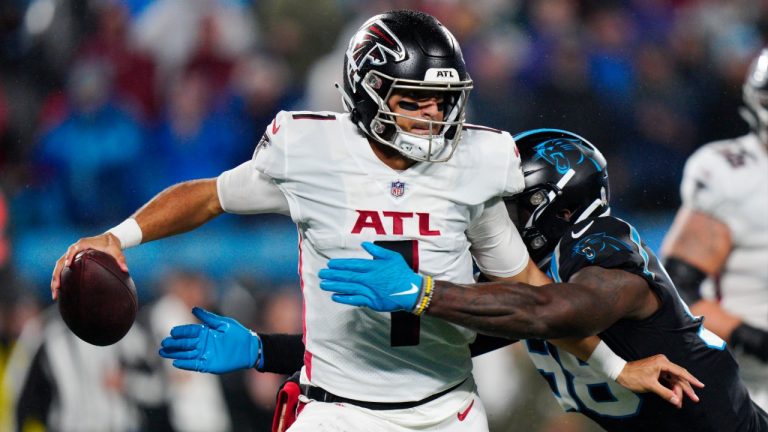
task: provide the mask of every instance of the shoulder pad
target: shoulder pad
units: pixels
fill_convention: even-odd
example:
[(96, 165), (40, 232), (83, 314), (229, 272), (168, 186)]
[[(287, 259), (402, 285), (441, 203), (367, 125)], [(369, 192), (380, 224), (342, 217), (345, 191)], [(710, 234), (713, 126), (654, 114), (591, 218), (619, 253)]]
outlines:
[(622, 220), (611, 216), (605, 216), (586, 220), (575, 225), (568, 230), (562, 238), (556, 249), (552, 262), (553, 269), (564, 281), (582, 268), (589, 266), (596, 265), (606, 268), (618, 268), (630, 271), (639, 270), (642, 275), (646, 270), (648, 258), (639, 235), (634, 227)]

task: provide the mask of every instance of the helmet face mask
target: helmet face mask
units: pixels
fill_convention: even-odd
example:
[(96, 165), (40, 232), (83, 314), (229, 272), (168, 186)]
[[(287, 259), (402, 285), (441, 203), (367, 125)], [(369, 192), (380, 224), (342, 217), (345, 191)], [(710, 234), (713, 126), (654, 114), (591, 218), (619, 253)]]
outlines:
[[(408, 157), (415, 160), (436, 162), (448, 160), (458, 144), (465, 119), (465, 112), (468, 95), (472, 84), (460, 83), (458, 91), (453, 89), (458, 86), (451, 83), (442, 84), (394, 78), (372, 70), (366, 75), (375, 79), (363, 79), (362, 87), (377, 104), (378, 109), (370, 124), (370, 136), (380, 143), (393, 147)], [(438, 95), (444, 100), (442, 108), (444, 115), (443, 120), (426, 119), (392, 111), (387, 102), (396, 93), (415, 92), (427, 92)], [(416, 122), (428, 123), (430, 134), (422, 135), (404, 130), (397, 122), (399, 117)], [(368, 82), (389, 82), (388, 90), (383, 99)]]
[(515, 138), (521, 155), (526, 188), (519, 194), (505, 199), (510, 216), (516, 224), (533, 260), (540, 264), (545, 261), (570, 226), (587, 218), (610, 213), (608, 198), (609, 190), (606, 163), (601, 153), (589, 142), (574, 133), (555, 129), (540, 129), (517, 134)]
[[(394, 148), (411, 160), (436, 162), (449, 160), (459, 142), (465, 118), (465, 110), (472, 83), (468, 76), (460, 49), (455, 39), (439, 22), (429, 15), (410, 11), (395, 11), (373, 17), (361, 27), (350, 42), (345, 58), (345, 76), (343, 92), (345, 106), (364, 133), (377, 142)], [(444, 101), (441, 120), (422, 118), (392, 111), (387, 102), (395, 94), (406, 94), (410, 92), (429, 92)], [(398, 122), (399, 118), (429, 125), (430, 134), (417, 134), (404, 129)]]
[(743, 99), (745, 107), (741, 110), (741, 114), (761, 140), (764, 145), (768, 147), (768, 49), (763, 49), (758, 57), (754, 59), (750, 66), (745, 83), (743, 87)]

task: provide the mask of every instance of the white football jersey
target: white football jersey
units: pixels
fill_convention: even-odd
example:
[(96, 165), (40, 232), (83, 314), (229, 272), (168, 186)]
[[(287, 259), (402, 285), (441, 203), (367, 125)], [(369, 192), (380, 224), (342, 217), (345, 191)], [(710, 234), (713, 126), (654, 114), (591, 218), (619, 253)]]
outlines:
[[(382, 242), (384, 247), (395, 245), (418, 272), (458, 283), (473, 283), (472, 247), (495, 259), (482, 268), (492, 268), (497, 276), (511, 276), (525, 269), (529, 256), (510, 222), (491, 237), (484, 228), (479, 244), (471, 244), (465, 231), (491, 203), (500, 203), (499, 196), (518, 193), (524, 186), (519, 154), (509, 133), (468, 125), (453, 157), (445, 163), (419, 163), (404, 171), (392, 170), (377, 158), (366, 139), (346, 114), (326, 112), (280, 112), (268, 127), (250, 162), (259, 174), (243, 181), (242, 166), (221, 175), (218, 186), (223, 208), (245, 213), (257, 210), (259, 200), (242, 193), (258, 177), (268, 176), (284, 195), (299, 232), (299, 268), (304, 299), (305, 379), (339, 396), (367, 401), (392, 402), (419, 400), (460, 383), (472, 373), (468, 346), (476, 334), (466, 329), (425, 315), (407, 328), (418, 329), (418, 344), (392, 347), (392, 340), (399, 338), (400, 330), (393, 330), (392, 314), (334, 303), (329, 292), (320, 291), (318, 274), (330, 258), (371, 258), (359, 245), (364, 241)], [(281, 210), (278, 201), (272, 200), (271, 210)], [(493, 254), (494, 248), (504, 253)]]
[[(768, 153), (763, 145), (753, 133), (738, 138), (714, 142), (703, 146), (692, 155), (686, 164), (681, 189), (681, 193), (684, 206), (712, 216), (728, 226), (732, 239), (732, 250), (720, 276), (715, 279), (706, 279), (702, 286), (702, 294), (707, 298), (720, 298), (721, 305), (727, 310), (743, 319), (748, 324), (768, 330)], [(743, 356), (739, 360), (746, 378), (752, 373), (768, 380), (768, 368), (754, 359)]]

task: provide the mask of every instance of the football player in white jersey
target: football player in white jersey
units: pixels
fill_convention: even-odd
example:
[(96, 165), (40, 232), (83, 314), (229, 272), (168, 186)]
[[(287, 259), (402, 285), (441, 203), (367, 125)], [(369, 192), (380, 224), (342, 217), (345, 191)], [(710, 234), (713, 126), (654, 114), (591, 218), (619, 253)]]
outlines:
[(704, 145), (693, 154), (686, 163), (681, 189), (682, 204), (662, 246), (662, 252), (666, 259), (665, 265), (671, 277), (695, 314), (706, 317), (707, 327), (728, 341), (739, 361), (741, 375), (749, 388), (753, 400), (768, 411), (768, 216), (768, 105), (768, 49), (764, 49), (751, 64), (743, 89), (744, 108), (741, 112), (753, 130), (747, 135)]
[[(215, 178), (184, 182), (164, 190), (123, 223), (103, 234), (79, 240), (57, 262), (50, 285), (55, 299), (58, 293), (60, 271), (79, 251), (90, 247), (112, 254), (127, 271), (122, 249), (194, 229), (224, 212), (247, 214), (272, 212), (289, 215), (298, 226), (300, 275), (304, 301), (305, 354), (301, 380), (307, 403), (291, 432), (328, 430), (405, 431), (413, 429), (487, 431), (484, 409), (475, 393), (468, 345), (476, 333), (445, 321), (403, 313), (386, 314), (341, 306), (319, 289), (318, 273), (330, 258), (365, 257), (361, 242), (370, 241), (399, 252), (420, 273), (460, 283), (473, 282), (472, 257), (486, 275), (543, 284), (549, 281), (532, 262), (509, 217), (495, 219), (480, 217), (497, 208), (506, 216), (500, 196), (518, 193), (524, 187), (519, 154), (509, 133), (464, 124), (464, 113), (471, 84), (457, 41), (434, 17), (414, 11), (396, 11), (374, 16), (361, 27), (350, 42), (344, 64), (343, 100), (349, 113), (315, 112), (280, 112), (269, 125), (251, 160)], [(228, 360), (242, 359), (241, 367), (251, 367), (259, 358), (258, 337), (254, 336), (224, 355)], [(598, 344), (594, 338), (570, 348), (586, 358)], [(416, 295), (418, 286), (401, 294)], [(615, 358), (604, 370), (615, 369)]]

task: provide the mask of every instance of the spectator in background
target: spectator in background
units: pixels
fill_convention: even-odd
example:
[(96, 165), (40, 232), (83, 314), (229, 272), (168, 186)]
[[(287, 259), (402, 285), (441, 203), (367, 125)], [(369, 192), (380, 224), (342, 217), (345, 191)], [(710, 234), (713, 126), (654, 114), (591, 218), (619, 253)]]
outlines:
[(303, 81), (311, 64), (323, 54), (331, 50), (335, 41), (342, 23), (341, 6), (338, 1), (328, 0), (317, 0), (309, 2), (302, 0), (284, 0), (269, 2), (259, 2), (258, 15), (264, 29), (264, 41), (263, 45), (269, 49), (271, 53), (284, 59), (294, 73), (295, 78)]
[[(634, 201), (633, 206), (639, 209), (652, 209), (664, 205), (672, 205), (678, 201), (669, 185), (679, 183), (679, 168), (695, 147), (694, 121), (699, 118), (695, 95), (690, 85), (677, 76), (673, 61), (667, 50), (657, 44), (643, 43), (637, 50), (634, 67), (636, 84), (633, 88), (630, 139), (625, 139), (621, 154), (625, 166), (620, 171), (631, 177), (627, 190)], [(648, 154), (659, 156), (649, 158)]]
[(667, 271), (694, 314), (705, 316), (707, 327), (729, 342), (739, 361), (741, 376), (749, 389), (753, 400), (764, 409), (768, 409), (768, 283), (768, 158), (768, 49), (764, 48), (752, 64), (743, 88), (744, 114), (752, 129), (747, 135), (706, 144), (688, 159), (681, 187), (682, 203), (663, 245)]
[(231, 74), (236, 61), (236, 56), (229, 56), (222, 52), (218, 47), (221, 38), (220, 34), (221, 30), (214, 19), (210, 14), (202, 18), (199, 27), (198, 39), (196, 48), (184, 68), (187, 71), (198, 72), (207, 77), (211, 88), (214, 95), (219, 96), (223, 94), (229, 85), (231, 78)]
[(577, 129), (598, 137), (604, 137), (610, 128), (606, 127), (615, 120), (611, 111), (595, 92), (590, 77), (590, 70), (586, 55), (588, 49), (578, 39), (563, 38), (553, 43), (550, 55), (542, 63), (539, 70), (540, 80), (534, 92), (531, 110), (533, 114), (528, 127), (545, 127), (555, 124), (566, 129)]
[(588, 43), (589, 49), (587, 55), (593, 88), (598, 96), (613, 109), (626, 109), (631, 103), (632, 91), (636, 83), (633, 54), (639, 36), (629, 8), (621, 6), (619, 2), (598, 2), (598, 6), (588, 12), (585, 18), (585, 24), (583, 40)]
[(0, 186), (0, 280), (2, 280), (2, 275), (9, 271), (10, 267), (10, 256), (11, 250), (10, 245), (10, 241), (8, 237), (9, 221), (9, 213), (7, 201), (2, 189)]
[[(228, 113), (228, 117), (236, 123), (232, 130), (237, 136), (237, 145), (234, 161), (249, 159), (255, 146), (263, 133), (263, 128), (270, 123), (276, 114), (284, 107), (294, 106), (298, 97), (291, 71), (285, 63), (278, 58), (261, 53), (256, 53), (241, 57), (235, 64), (229, 85), (229, 93), (226, 101)], [(326, 87), (333, 89), (335, 98), (340, 101), (340, 95), (333, 87), (327, 85), (329, 81), (325, 81)]]
[(526, 22), (525, 31), (531, 40), (531, 47), (528, 51), (529, 57), (526, 62), (523, 72), (524, 81), (529, 83), (533, 86), (538, 86), (543, 79), (541, 67), (547, 64), (547, 60), (551, 55), (555, 46), (565, 40), (577, 38), (583, 41), (578, 14), (578, 6), (574, 2), (566, 0), (544, 0), (539, 2), (529, 2), (524, 10), (522, 19)]
[(473, 65), (472, 78), (482, 84), (473, 89), (474, 107), (495, 107), (495, 109), (481, 109), (471, 110), (472, 123), (492, 125), (497, 128), (510, 131), (522, 130), (529, 124), (534, 114), (534, 104), (522, 103), (509, 103), (514, 100), (530, 100), (533, 96), (531, 89), (521, 78), (520, 73), (526, 57), (530, 54), (530, 44), (518, 27), (505, 26), (483, 34), (470, 50), (467, 61)]
[(197, 55), (197, 62), (201, 62), (200, 53), (209, 55), (208, 60), (217, 60), (207, 65), (218, 68), (223, 65), (226, 69), (233, 59), (250, 51), (254, 46), (259, 34), (249, 1), (211, 0), (156, 0), (147, 6), (135, 17), (132, 28), (139, 46), (151, 54), (158, 68), (160, 86), (165, 86), (190, 64)]
[(150, 397), (159, 390), (156, 380), (146, 372), (146, 356), (149, 351), (142, 331), (135, 325), (119, 343), (104, 347), (98, 347), (80, 340), (65, 325), (56, 306), (52, 306), (39, 317), (27, 321), (11, 354), (4, 383), (12, 397), (15, 417), (12, 430), (22, 431), (45, 430), (64, 432), (104, 431), (131, 432), (142, 429), (138, 400), (144, 397)]
[(41, 307), (37, 298), (27, 284), (10, 279), (7, 273), (0, 276), (0, 336), (0, 430), (7, 431), (14, 430), (14, 396), (19, 377), (23, 374), (23, 370), (19, 370), (20, 365), (15, 362), (11, 362), (11, 355), (16, 349), (20, 335), (28, 322), (39, 320), (39, 315), (41, 311)]
[(9, 108), (2, 82), (0, 82), (0, 170), (5, 171), (10, 156), (9, 151), (11, 147), (11, 143), (6, 141), (9, 130)]
[(148, 122), (154, 120), (157, 114), (159, 97), (156, 88), (155, 66), (152, 60), (148, 55), (137, 49), (129, 34), (129, 13), (127, 5), (118, 1), (100, 2), (96, 12), (97, 16), (96, 31), (83, 42), (77, 55), (78, 58), (100, 60), (107, 64), (112, 71), (115, 91), (115, 97), (119, 104), (133, 113), (140, 119)]
[(151, 419), (155, 425), (170, 425), (171, 430), (178, 432), (222, 432), (231, 430), (233, 426), (226, 402), (224, 391), (220, 378), (214, 375), (200, 374), (177, 369), (167, 362), (158, 363), (159, 357), (155, 356), (156, 348), (172, 327), (194, 319), (190, 312), (193, 306), (205, 305), (211, 307), (216, 300), (215, 283), (204, 274), (199, 272), (177, 269), (171, 271), (160, 283), (161, 294), (152, 304), (145, 308), (140, 319), (147, 326), (153, 348), (150, 352), (160, 370), (163, 383), (163, 398), (167, 407), (167, 419), (157, 418)]
[(25, 322), (39, 312), (39, 306), (25, 284), (20, 281), (14, 271), (11, 256), (11, 244), (8, 231), (10, 226), (8, 206), (1, 186), (0, 188), (0, 430), (11, 430), (12, 390), (4, 377), (8, 372), (8, 360), (11, 352)]
[(136, 199), (131, 199), (135, 174), (139, 165), (139, 156), (144, 153), (142, 146), (143, 131), (135, 119), (115, 105), (112, 95), (112, 76), (110, 68), (102, 62), (89, 60), (76, 64), (71, 72), (67, 88), (69, 112), (63, 122), (42, 136), (34, 153), (35, 165), (30, 175), (34, 175), (34, 187), (26, 193), (23, 201), (27, 222), (88, 225), (92, 226), (107, 220), (113, 220), (121, 214), (134, 210), (137, 205)]
[(154, 195), (166, 185), (201, 177), (213, 177), (241, 160), (242, 152), (247, 148), (249, 143), (239, 141), (238, 126), (235, 119), (228, 117), (222, 107), (214, 104), (214, 91), (209, 76), (200, 71), (189, 70), (173, 80), (169, 89), (166, 107), (162, 118), (152, 135), (150, 147), (152, 158), (143, 163), (149, 167), (144, 173), (145, 177), (144, 187), (149, 188), (143, 198)]
[[(302, 315), (301, 300), (294, 286), (281, 287), (267, 286), (262, 282), (253, 280), (233, 286), (226, 291), (221, 303), (222, 312), (258, 332), (286, 334), (296, 334), (301, 332)], [(269, 430), (271, 426), (276, 402), (275, 396), (279, 387), (288, 376), (271, 373), (260, 372), (255, 369), (243, 369), (220, 376), (225, 386), (227, 398), (233, 421), (239, 431), (261, 432)]]

